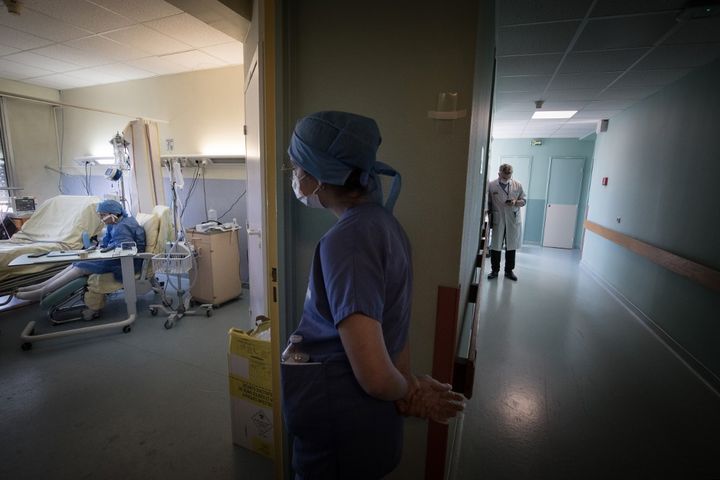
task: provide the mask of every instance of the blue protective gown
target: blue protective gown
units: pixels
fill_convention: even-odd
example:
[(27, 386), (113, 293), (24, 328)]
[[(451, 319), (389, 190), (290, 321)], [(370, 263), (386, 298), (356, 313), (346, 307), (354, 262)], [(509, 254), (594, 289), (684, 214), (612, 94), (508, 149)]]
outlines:
[[(146, 247), (146, 238), (144, 229), (138, 223), (135, 218), (127, 216), (122, 216), (118, 223), (107, 226), (105, 235), (99, 245), (100, 248), (115, 248), (126, 242), (136, 242), (138, 252), (144, 252)], [(113, 273), (114, 278), (118, 281), (122, 281), (122, 275), (120, 259), (107, 259), (109, 260), (86, 261), (75, 262), (74, 266), (99, 274), (106, 273)], [(136, 273), (141, 270), (142, 263), (142, 259), (136, 258), (134, 261), (134, 268)]]
[(412, 285), (412, 267), (409, 240), (399, 223), (382, 205), (367, 203), (348, 209), (324, 236), (316, 247), (301, 321), (296, 333), (303, 336), (301, 348), (316, 365), (282, 365), (283, 409), (288, 429), (293, 436), (293, 467), (298, 477), (304, 479), (367, 479), (381, 478), (397, 466), (402, 452), (402, 418), (397, 412), (393, 402), (383, 401), (368, 395), (356, 380), (342, 345), (337, 328), (339, 323), (353, 313), (360, 313), (375, 319), (381, 323), (387, 349), (392, 358), (401, 351), (407, 341), (410, 316)]

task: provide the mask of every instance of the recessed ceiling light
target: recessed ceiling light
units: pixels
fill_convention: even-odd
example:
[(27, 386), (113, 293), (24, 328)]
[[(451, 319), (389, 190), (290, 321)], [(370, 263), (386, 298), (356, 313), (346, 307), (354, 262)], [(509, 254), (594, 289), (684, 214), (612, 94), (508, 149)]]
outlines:
[(560, 111), (551, 111), (535, 111), (531, 118), (534, 119), (566, 119), (570, 118), (576, 114), (578, 110)]

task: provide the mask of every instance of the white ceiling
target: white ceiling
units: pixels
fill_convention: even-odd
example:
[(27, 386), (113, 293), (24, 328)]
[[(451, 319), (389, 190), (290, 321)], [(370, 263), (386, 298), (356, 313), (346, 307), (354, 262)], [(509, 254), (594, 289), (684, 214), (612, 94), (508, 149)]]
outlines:
[[(720, 56), (720, 17), (697, 19), (682, 22), (675, 20), (688, 0), (497, 0), (496, 78), (492, 137), (497, 138), (581, 138), (595, 131), (597, 120), (610, 118), (682, 77), (694, 68), (707, 64)], [(543, 110), (579, 110), (575, 116), (567, 120), (529, 120), (535, 110), (534, 100), (545, 100)]]
[(62, 90), (184, 72), (242, 64), (242, 43), (162, 0), (20, 0), (20, 15), (9, 14), (4, 5), (0, 4), (0, 78)]

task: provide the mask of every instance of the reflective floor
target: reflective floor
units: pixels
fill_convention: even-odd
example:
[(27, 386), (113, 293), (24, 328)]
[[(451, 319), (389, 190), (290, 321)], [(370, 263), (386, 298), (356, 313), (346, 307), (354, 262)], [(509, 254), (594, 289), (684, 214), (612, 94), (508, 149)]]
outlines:
[[(33, 479), (143, 479), (270, 479), (273, 475), (272, 463), (260, 455), (232, 445), (231, 440), (227, 369), (227, 332), (230, 327), (247, 324), (248, 299), (226, 303), (210, 316), (184, 317), (170, 331), (163, 328), (164, 316), (151, 317), (147, 308), (154, 298), (151, 294), (138, 300), (139, 317), (130, 333), (124, 334), (118, 330), (35, 343), (31, 351), (21, 352), (19, 334), (29, 320), (37, 320), (39, 333), (62, 327), (51, 327), (37, 304), (0, 313), (0, 478), (10, 480)], [(124, 302), (120, 299), (110, 302), (103, 317), (114, 320), (124, 318)]]
[(456, 479), (720, 478), (720, 398), (707, 387), (641, 323), (579, 266), (579, 251), (525, 247), (518, 252), (516, 272), (520, 280), (516, 283), (501, 277), (481, 283), (481, 315), (477, 343), (478, 360), (474, 394), (468, 404), (456, 473)]

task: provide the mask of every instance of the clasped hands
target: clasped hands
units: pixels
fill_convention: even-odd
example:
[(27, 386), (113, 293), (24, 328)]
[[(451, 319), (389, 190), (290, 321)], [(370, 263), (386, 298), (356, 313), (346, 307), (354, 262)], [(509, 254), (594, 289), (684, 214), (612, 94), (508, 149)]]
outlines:
[(397, 410), (404, 416), (413, 416), (425, 419), (429, 419), (439, 423), (447, 424), (449, 419), (454, 417), (465, 409), (465, 400), (464, 396), (456, 392), (451, 391), (451, 385), (441, 383), (427, 375), (417, 377), (413, 375), (405, 375), (408, 385), (408, 389), (405, 397), (395, 402)]

